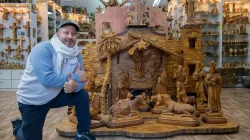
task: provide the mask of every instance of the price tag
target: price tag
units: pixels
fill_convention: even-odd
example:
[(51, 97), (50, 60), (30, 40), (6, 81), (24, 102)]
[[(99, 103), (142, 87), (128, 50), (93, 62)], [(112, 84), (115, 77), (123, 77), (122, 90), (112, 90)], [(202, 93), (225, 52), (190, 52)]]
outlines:
[(222, 31), (222, 27), (223, 27), (221, 23), (220, 25), (220, 31)]

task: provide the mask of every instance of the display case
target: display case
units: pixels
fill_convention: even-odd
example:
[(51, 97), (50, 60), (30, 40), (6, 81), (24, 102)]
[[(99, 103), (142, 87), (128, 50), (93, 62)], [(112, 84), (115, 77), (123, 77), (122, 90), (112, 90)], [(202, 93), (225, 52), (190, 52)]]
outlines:
[(234, 67), (237, 68), (241, 67), (246, 68), (244, 67), (249, 67), (249, 51), (248, 53), (249, 47), (249, 34), (250, 30), (249, 21), (249, 13), (248, 9), (250, 8), (250, 1), (246, 1), (242, 0), (243, 1), (236, 1), (224, 2), (223, 5), (223, 30), (222, 32), (223, 36), (222, 57), (222, 67), (226, 68), (230, 68)]
[(34, 8), (34, 4), (30, 3), (1, 3), (0, 6), (0, 47), (0, 91), (16, 91), (20, 79), (23, 73), (23, 69), (25, 66), (27, 59), (32, 47), (36, 46), (37, 40), (36, 42), (37, 34), (37, 28), (36, 9)]
[[(250, 37), (249, 36), (250, 30), (249, 19), (249, 15), (250, 1), (246, 0), (242, 0), (238, 1), (234, 0), (232, 1), (224, 1), (223, 6), (223, 14), (222, 47), (222, 55), (221, 53), (222, 59), (222, 69), (226, 74), (222, 74), (224, 81), (223, 80), (224, 86), (225, 87), (241, 87), (243, 82), (242, 77), (244, 77), (244, 69), (248, 69), (250, 60), (248, 49), (249, 51), (249, 41)], [(235, 71), (233, 75), (229, 73)]]
[(36, 45), (37, 29), (36, 13), (37, 12), (32, 9), (32, 4), (30, 3), (1, 3), (0, 6), (0, 46), (0, 69), (23, 69), (27, 60), (27, 57), (32, 47)]
[(42, 25), (41, 23), (40, 28), (41, 32), (40, 33), (41, 37), (40, 41), (43, 41), (51, 39), (56, 32), (57, 30), (57, 28), (60, 23), (62, 19), (62, 8), (54, 2), (50, 0), (38, 0), (36, 4), (36, 5), (39, 10), (39, 16), (40, 14), (42, 21)]
[(203, 53), (206, 57), (204, 61), (205, 68), (206, 67), (208, 67), (209, 62), (212, 60), (216, 61), (217, 67), (220, 67), (220, 58), (221, 38), (221, 34), (220, 30), (221, 20), (221, 14), (219, 13), (221, 9), (220, 4), (221, 3), (215, 2), (200, 2), (199, 1), (198, 6), (195, 12), (196, 23), (201, 25), (202, 29), (202, 51)]

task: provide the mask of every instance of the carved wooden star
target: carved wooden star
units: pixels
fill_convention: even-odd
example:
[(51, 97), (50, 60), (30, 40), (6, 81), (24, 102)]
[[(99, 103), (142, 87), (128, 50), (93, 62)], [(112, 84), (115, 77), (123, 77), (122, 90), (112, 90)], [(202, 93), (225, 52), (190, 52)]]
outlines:
[(149, 43), (145, 42), (141, 39), (140, 42), (139, 41), (136, 45), (138, 49), (139, 50), (146, 49), (149, 45)]
[(96, 8), (98, 13), (102, 13), (102, 8), (100, 6), (100, 4), (98, 8)]

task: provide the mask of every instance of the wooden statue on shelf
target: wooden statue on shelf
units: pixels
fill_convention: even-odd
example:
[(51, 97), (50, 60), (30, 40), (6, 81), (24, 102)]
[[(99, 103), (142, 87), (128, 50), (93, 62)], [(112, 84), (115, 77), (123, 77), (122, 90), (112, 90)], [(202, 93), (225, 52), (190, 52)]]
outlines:
[(174, 78), (176, 79), (177, 95), (177, 99), (179, 103), (181, 102), (181, 98), (180, 98), (179, 94), (183, 89), (182, 90), (183, 85), (186, 85), (187, 83), (188, 77), (188, 73), (186, 69), (182, 67), (184, 66), (181, 65), (176, 65), (173, 67), (177, 68), (175, 72), (174, 70), (173, 77)]
[(179, 23), (178, 24), (176, 20), (172, 31), (172, 39), (175, 40), (180, 40), (181, 32), (180, 26)]
[(195, 118), (199, 116), (199, 113), (194, 107), (189, 104), (185, 104), (176, 102), (172, 100), (168, 94), (163, 95), (165, 96), (161, 96), (162, 100), (165, 102), (167, 109), (163, 111), (162, 112), (161, 116), (158, 118), (157, 122), (159, 123), (163, 123), (175, 125), (195, 126), (199, 126), (200, 124), (199, 120), (198, 120)]
[(196, 63), (196, 69), (194, 73), (193, 74), (192, 78), (196, 83), (196, 90), (197, 104), (200, 105), (205, 105), (206, 107), (207, 96), (206, 98), (205, 89), (205, 85), (204, 81), (206, 74), (202, 69), (203, 69), (202, 64), (200, 61)]
[(105, 7), (113, 7), (118, 6), (122, 7), (127, 1), (128, 0), (123, 1), (120, 5), (117, 1), (118, 0), (110, 0), (107, 2), (103, 1), (105, 0), (101, 0), (99, 1), (105, 5)]
[(128, 90), (128, 88), (130, 84), (129, 74), (130, 73), (126, 72), (123, 71), (119, 80), (117, 84), (118, 84), (118, 88), (117, 86), (118, 91), (118, 95), (116, 99), (118, 102), (118, 100), (127, 98)]
[(145, 93), (143, 93), (139, 95), (134, 98), (136, 99), (124, 101), (124, 99), (121, 101), (119, 101), (115, 104), (109, 108), (110, 118), (108, 122), (106, 122), (106, 125), (109, 127), (114, 127), (112, 128), (119, 127), (133, 126), (136, 125), (143, 124), (144, 122), (138, 110), (138, 108), (141, 104), (142, 106), (145, 99)]
[(185, 8), (186, 12), (188, 18), (194, 18), (195, 12), (195, 4), (196, 0), (186, 0), (185, 4)]
[(128, 21), (127, 25), (133, 25), (133, 16), (131, 12), (129, 12), (128, 15)]
[(208, 101), (207, 109), (206, 110), (205, 114), (202, 118), (203, 121), (207, 123), (226, 123), (227, 121), (223, 116), (221, 109), (221, 104), (220, 99), (222, 84), (222, 78), (219, 72), (216, 68), (216, 63), (213, 61), (212, 60), (209, 64), (210, 69), (209, 72), (205, 78), (205, 83), (207, 87)]

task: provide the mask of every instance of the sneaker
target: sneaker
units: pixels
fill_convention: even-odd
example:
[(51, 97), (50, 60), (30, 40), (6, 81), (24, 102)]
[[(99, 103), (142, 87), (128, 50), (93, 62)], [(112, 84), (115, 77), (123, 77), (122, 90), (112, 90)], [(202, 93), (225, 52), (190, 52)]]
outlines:
[(13, 130), (18, 127), (21, 126), (22, 122), (22, 120), (18, 117), (15, 118), (11, 120), (11, 121), (13, 129)]
[(82, 137), (78, 137), (78, 135), (77, 135), (75, 140), (96, 140), (96, 138), (88, 132), (84, 133), (80, 136)]

